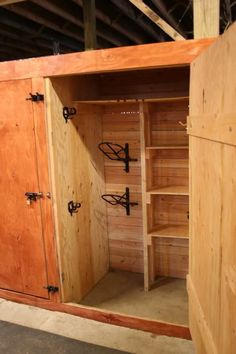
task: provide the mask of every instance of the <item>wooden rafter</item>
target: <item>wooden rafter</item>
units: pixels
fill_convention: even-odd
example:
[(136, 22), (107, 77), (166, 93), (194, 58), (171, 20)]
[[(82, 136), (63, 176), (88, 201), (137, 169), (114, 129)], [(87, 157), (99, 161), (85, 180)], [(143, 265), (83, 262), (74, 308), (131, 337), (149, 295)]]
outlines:
[(158, 15), (148, 6), (141, 0), (128, 0), (142, 12), (153, 22), (159, 27), (173, 39), (176, 40), (185, 40), (185, 38)]
[(219, 35), (220, 21), (220, 0), (193, 0), (194, 26), (194, 38), (196, 39), (201, 38), (205, 38), (216, 37)]
[(83, 5), (84, 25), (85, 46), (86, 51), (87, 50), (96, 49), (96, 15), (95, 0), (83, 0)]
[(8, 5), (11, 4), (26, 1), (24, 0), (0, 0), (0, 6)]
[(161, 15), (166, 19), (171, 26), (175, 29), (185, 38), (186, 38), (186, 35), (183, 28), (181, 27), (180, 23), (178, 23), (177, 19), (167, 10), (166, 1), (162, 0), (152, 0), (152, 2), (156, 7)]

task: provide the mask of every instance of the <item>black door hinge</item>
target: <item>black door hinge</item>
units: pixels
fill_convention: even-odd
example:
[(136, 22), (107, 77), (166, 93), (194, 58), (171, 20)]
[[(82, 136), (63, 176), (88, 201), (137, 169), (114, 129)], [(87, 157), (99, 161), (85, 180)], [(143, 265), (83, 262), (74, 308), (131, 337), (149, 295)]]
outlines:
[(26, 100), (32, 100), (30, 101), (34, 102), (44, 101), (44, 95), (37, 92), (36, 93), (36, 94), (29, 93), (30, 97), (26, 98)]
[(54, 293), (59, 291), (59, 287), (51, 285), (46, 286), (48, 287), (44, 287), (44, 289), (47, 289), (49, 293)]

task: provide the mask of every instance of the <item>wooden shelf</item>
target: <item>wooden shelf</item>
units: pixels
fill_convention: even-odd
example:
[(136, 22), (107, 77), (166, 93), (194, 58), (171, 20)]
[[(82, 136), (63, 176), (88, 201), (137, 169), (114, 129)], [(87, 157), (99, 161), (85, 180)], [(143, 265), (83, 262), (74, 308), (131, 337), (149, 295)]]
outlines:
[(145, 150), (160, 150), (164, 149), (168, 150), (183, 149), (187, 149), (190, 147), (186, 146), (150, 146), (145, 148), (147, 149)]
[(160, 225), (156, 227), (150, 232), (148, 234), (149, 237), (163, 237), (188, 239), (189, 237), (189, 226), (186, 224), (182, 225)]
[(188, 186), (165, 186), (167, 187), (154, 188), (148, 191), (147, 192), (148, 195), (160, 195), (165, 194), (172, 195), (189, 195), (189, 191)]
[(102, 100), (104, 99), (90, 100), (79, 100), (73, 101), (74, 103), (98, 104), (102, 104), (100, 105), (107, 104), (117, 104), (122, 103), (149, 102), (163, 102), (188, 100), (190, 98), (187, 96), (182, 96), (178, 97), (168, 97), (158, 98), (138, 99), (108, 99)]

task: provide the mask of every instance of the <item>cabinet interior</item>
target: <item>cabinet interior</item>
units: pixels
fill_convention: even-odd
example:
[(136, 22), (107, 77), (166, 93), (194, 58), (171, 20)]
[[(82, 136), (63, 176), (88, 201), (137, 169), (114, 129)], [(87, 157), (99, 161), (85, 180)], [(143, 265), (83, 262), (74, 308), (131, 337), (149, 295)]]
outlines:
[[(101, 284), (109, 272), (122, 271), (138, 274), (143, 274), (144, 280), (142, 287), (151, 292), (157, 288), (161, 289), (163, 279), (185, 279), (188, 269), (188, 216), (189, 212), (188, 197), (188, 138), (186, 130), (186, 118), (188, 114), (189, 67), (178, 67), (138, 71), (51, 78), (45, 78), (51, 175), (53, 190), (55, 222), (63, 300), (67, 302), (85, 303), (96, 307), (96, 300), (93, 304), (86, 302), (86, 297)], [(138, 160), (129, 162), (129, 173), (125, 172), (124, 161), (111, 160), (100, 151), (98, 147), (101, 142), (109, 142), (124, 147), (128, 142), (130, 158)], [(123, 196), (129, 187), (130, 201), (138, 204), (130, 207), (130, 215), (126, 215), (124, 205), (110, 205), (101, 196), (105, 194)], [(76, 107), (76, 114), (66, 123), (62, 115), (63, 107)], [(81, 203), (81, 207), (71, 217), (67, 207), (69, 201)], [(119, 155), (124, 158), (124, 151)]]

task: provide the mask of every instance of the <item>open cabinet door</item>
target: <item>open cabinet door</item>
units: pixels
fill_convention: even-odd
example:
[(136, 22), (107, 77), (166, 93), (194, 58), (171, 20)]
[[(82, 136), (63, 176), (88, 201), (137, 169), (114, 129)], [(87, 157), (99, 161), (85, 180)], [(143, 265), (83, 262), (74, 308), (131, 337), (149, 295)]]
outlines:
[[(49, 147), (54, 208), (56, 234), (58, 247), (62, 294), (62, 302), (79, 302), (97, 283), (108, 271), (109, 263), (106, 210), (106, 206), (101, 196), (105, 190), (103, 158), (97, 147), (102, 140), (102, 125), (101, 114), (93, 108), (78, 108), (72, 97), (79, 87), (72, 85), (73, 81), (68, 78), (45, 79)], [(76, 106), (76, 114), (66, 122), (63, 116), (63, 107), (73, 107)], [(78, 206), (74, 210), (70, 208), (71, 203)]]
[(236, 191), (236, 25), (234, 25), (200, 56), (191, 64), (190, 105), (190, 115), (188, 119), (188, 131), (190, 138), (190, 169), (191, 173), (190, 182), (190, 266), (188, 280), (188, 285), (190, 308), (190, 327), (197, 354), (231, 354), (236, 353), (236, 209), (235, 205)]

